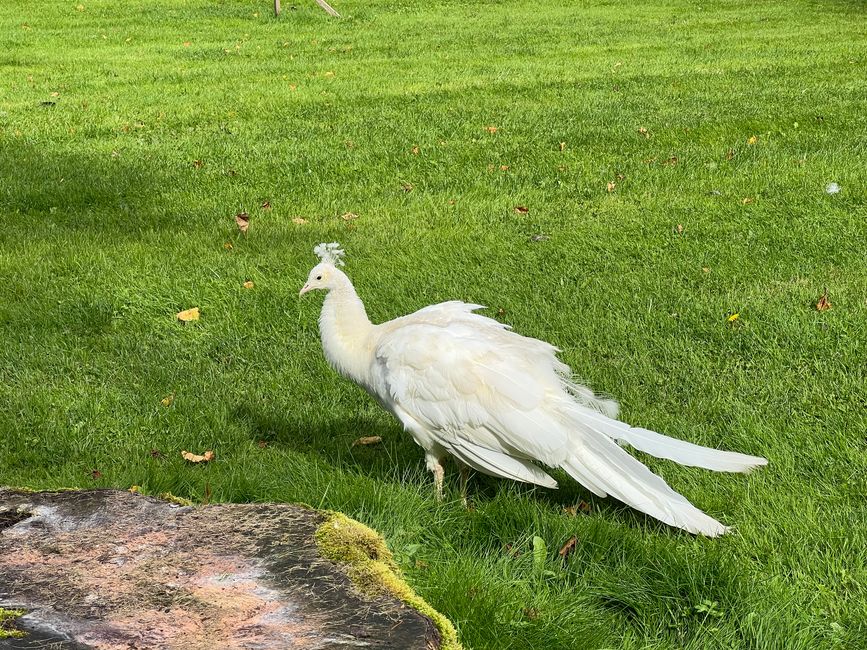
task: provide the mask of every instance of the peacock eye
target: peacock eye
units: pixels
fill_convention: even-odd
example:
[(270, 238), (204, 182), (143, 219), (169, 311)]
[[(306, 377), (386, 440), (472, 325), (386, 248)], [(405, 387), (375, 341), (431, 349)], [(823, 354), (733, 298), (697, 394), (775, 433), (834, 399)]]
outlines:
[(322, 276), (320, 275), (316, 277), (316, 280), (321, 280), (322, 278)]

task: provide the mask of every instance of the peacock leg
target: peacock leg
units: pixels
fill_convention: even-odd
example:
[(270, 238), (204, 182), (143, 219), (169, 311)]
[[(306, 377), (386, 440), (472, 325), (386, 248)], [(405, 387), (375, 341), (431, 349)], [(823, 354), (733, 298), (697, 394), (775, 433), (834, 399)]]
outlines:
[(428, 469), (433, 473), (434, 477), (436, 497), (438, 501), (443, 501), (443, 491), (444, 469), (440, 459), (429, 453), (426, 456), (426, 464)]
[(460, 477), (460, 491), (463, 507), (468, 508), (467, 490), (468, 482), (471, 471), (470, 467), (459, 459), (455, 458), (455, 463), (459, 469)]

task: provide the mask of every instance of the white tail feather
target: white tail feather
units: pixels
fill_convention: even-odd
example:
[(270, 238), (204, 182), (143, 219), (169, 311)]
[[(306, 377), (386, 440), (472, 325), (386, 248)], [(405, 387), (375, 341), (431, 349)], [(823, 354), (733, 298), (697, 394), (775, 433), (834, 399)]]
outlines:
[(576, 423), (588, 433), (582, 437), (582, 446), (576, 450), (575, 455), (564, 462), (561, 467), (576, 480), (601, 496), (607, 493), (634, 508), (671, 525), (679, 527), (692, 533), (714, 537), (724, 534), (728, 529), (722, 524), (695, 507), (684, 497), (675, 491), (662, 479), (621, 448), (611, 439)]

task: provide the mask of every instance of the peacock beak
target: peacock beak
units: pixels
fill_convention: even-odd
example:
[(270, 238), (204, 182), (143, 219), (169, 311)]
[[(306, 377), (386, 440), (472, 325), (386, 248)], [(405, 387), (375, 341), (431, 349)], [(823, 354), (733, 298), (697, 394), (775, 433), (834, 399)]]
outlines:
[(300, 291), (299, 293), (299, 297), (311, 290), (311, 288), (307, 282)]

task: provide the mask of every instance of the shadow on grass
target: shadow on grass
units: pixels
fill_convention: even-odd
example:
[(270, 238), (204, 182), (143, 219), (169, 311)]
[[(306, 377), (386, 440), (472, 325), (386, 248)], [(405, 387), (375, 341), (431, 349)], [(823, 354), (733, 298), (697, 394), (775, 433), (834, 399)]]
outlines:
[(29, 142), (14, 145), (7, 141), (0, 145), (0, 211), (48, 220), (53, 224), (72, 229), (87, 229), (122, 234), (128, 231), (177, 227), (176, 217), (162, 206), (161, 193), (176, 183), (167, 171), (143, 159), (122, 154), (60, 151), (56, 146), (48, 149)]

